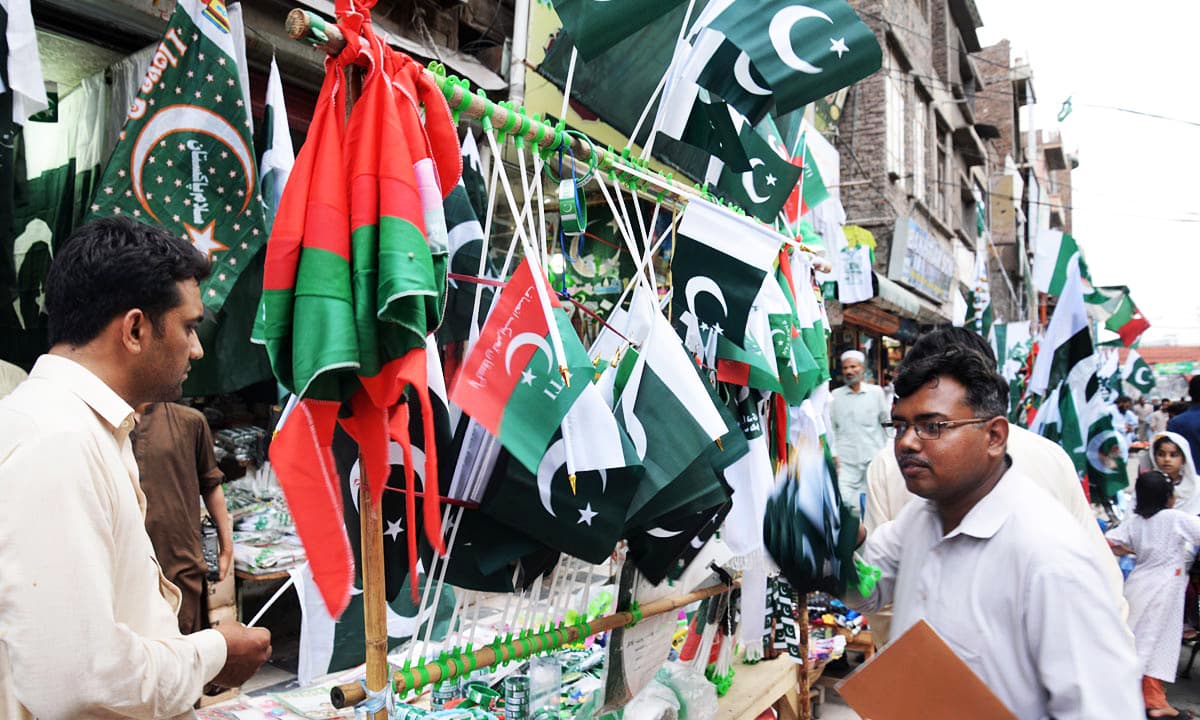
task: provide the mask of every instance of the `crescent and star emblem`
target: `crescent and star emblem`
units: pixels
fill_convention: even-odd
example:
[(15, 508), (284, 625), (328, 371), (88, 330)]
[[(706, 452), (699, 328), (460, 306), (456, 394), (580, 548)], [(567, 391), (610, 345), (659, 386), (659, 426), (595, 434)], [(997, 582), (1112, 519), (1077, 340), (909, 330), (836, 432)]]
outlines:
[(514, 337), (507, 347), (505, 355), (505, 370), (511, 375), (511, 363), (514, 353), (520, 348), (526, 345), (533, 345), (537, 350), (541, 350), (546, 358), (548, 371), (553, 369), (553, 361), (554, 355), (552, 350), (544, 337), (533, 332), (523, 332)]
[(765, 164), (761, 158), (751, 158), (749, 162), (752, 170), (742, 173), (742, 181), (744, 189), (750, 200), (756, 204), (760, 204), (770, 199), (768, 196), (758, 194), (754, 182), (754, 170), (759, 167)]
[[(538, 495), (543, 507), (550, 516), (557, 517), (553, 509), (551, 500), (552, 494), (552, 485), (554, 478), (566, 463), (565, 441), (559, 437), (547, 450), (538, 466), (537, 479)], [(591, 511), (590, 502), (586, 511), (580, 510), (581, 516), (587, 517), (586, 524), (591, 525), (590, 521), (597, 513)], [(599, 470), (602, 487), (601, 494), (605, 494), (607, 487), (607, 473), (603, 470)]]
[(1147, 366), (1143, 366), (1138, 368), (1134, 374), (1133, 384), (1143, 386), (1148, 386), (1155, 383), (1151, 369)]
[(791, 30), (799, 22), (806, 19), (820, 19), (833, 25), (833, 20), (827, 15), (819, 10), (801, 5), (793, 5), (776, 12), (769, 25), (768, 34), (775, 51), (783, 63), (794, 70), (808, 74), (817, 74), (822, 72), (822, 68), (816, 66), (797, 55), (791, 41)]
[(719, 286), (712, 278), (705, 276), (696, 276), (688, 280), (685, 289), (685, 297), (688, 309), (693, 316), (698, 316), (695, 309), (695, 300), (702, 293), (710, 294), (721, 305), (723, 318), (728, 315), (728, 308), (722, 291)]

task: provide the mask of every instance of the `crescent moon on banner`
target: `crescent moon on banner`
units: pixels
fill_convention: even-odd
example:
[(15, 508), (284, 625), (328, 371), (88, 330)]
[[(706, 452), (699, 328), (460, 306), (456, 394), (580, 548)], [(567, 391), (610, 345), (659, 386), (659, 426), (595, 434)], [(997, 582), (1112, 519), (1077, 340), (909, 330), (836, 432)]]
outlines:
[(646, 534), (654, 538), (665, 539), (677, 536), (683, 531), (669, 531), (659, 527), (655, 527), (646, 531)]
[(1143, 387), (1149, 386), (1155, 383), (1151, 369), (1147, 366), (1142, 366), (1137, 369), (1134, 375), (1132, 384)]
[(728, 316), (728, 308), (723, 293), (718, 285), (712, 278), (705, 276), (696, 276), (687, 281), (685, 288), (685, 297), (688, 309), (693, 315), (698, 317), (695, 308), (695, 299), (702, 293), (706, 293), (714, 297), (721, 304), (723, 316)]
[(772, 133), (767, 136), (767, 143), (781, 158), (790, 162), (791, 158), (786, 149), (783, 145), (781, 139), (776, 135)]
[(537, 474), (537, 482), (539, 498), (547, 513), (553, 517), (557, 517), (552, 508), (551, 497), (553, 480), (559, 469), (565, 465), (565, 441), (561, 438), (551, 444), (539, 464)]
[(691, 547), (697, 550), (702, 549), (704, 542), (700, 540), (699, 536), (693, 538), (690, 542)]
[(1119, 444), (1120, 441), (1115, 430), (1109, 430), (1105, 431), (1094, 437), (1087, 443), (1087, 448), (1086, 453), (1089, 465), (1099, 471), (1108, 472), (1108, 468), (1106, 468), (1101, 455), (1101, 449), (1105, 443), (1110, 439), (1116, 440)]
[(511, 375), (511, 362), (514, 352), (525, 345), (533, 345), (544, 353), (547, 361), (547, 370), (553, 369), (553, 352), (544, 337), (532, 332), (519, 333), (508, 345), (505, 354), (505, 370)]
[(775, 51), (783, 63), (794, 70), (808, 74), (817, 74), (822, 72), (821, 68), (810, 63), (797, 55), (791, 41), (791, 31), (795, 24), (802, 20), (817, 18), (833, 24), (832, 18), (819, 10), (802, 5), (793, 5), (776, 12), (769, 25), (769, 36)]
[(754, 183), (754, 169), (765, 164), (761, 158), (751, 158), (750, 161), (751, 170), (742, 173), (742, 182), (745, 190), (750, 200), (756, 204), (760, 204), (768, 200), (769, 196), (758, 195)]
[[(356, 460), (349, 471), (348, 477), (353, 507), (357, 513), (359, 505), (358, 498), (361, 481), (361, 469), (360, 460)], [(413, 459), (415, 476), (424, 484), (424, 472), (426, 460), (426, 456), (423, 450), (417, 447), (412, 447), (411, 451)], [(404, 462), (402, 446), (393, 441), (389, 441), (389, 465), (403, 467)]]
[(162, 222), (147, 203), (143, 181), (144, 165), (153, 147), (169, 135), (180, 132), (208, 135), (228, 148), (239, 162), (245, 179), (244, 200), (238, 215), (245, 211), (254, 195), (254, 163), (253, 154), (241, 134), (224, 118), (208, 109), (192, 105), (172, 105), (161, 110), (151, 117), (137, 137), (130, 158), (132, 186), (134, 193), (142, 207), (156, 220)]
[(764, 96), (770, 94), (770, 89), (762, 86), (755, 81), (751, 73), (750, 59), (744, 50), (738, 57), (734, 64), (734, 76), (739, 85), (748, 92), (754, 95)]

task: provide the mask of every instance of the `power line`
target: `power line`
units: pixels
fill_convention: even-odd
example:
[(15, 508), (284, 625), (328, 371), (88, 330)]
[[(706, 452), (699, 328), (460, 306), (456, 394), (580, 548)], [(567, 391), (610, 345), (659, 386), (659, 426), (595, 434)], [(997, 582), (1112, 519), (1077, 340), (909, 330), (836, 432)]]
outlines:
[(1132, 114), (1167, 121), (1188, 125), (1196, 127), (1200, 127), (1200, 122), (1153, 113), (1122, 107), (1080, 103), (1081, 107), (1107, 110)]

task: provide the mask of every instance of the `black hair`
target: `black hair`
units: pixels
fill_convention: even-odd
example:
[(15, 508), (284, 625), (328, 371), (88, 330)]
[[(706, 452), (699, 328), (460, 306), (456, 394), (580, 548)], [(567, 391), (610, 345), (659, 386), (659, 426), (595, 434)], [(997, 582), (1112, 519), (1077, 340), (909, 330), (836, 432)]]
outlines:
[(894, 386), (895, 396), (902, 398), (912, 394), (927, 383), (943, 376), (951, 377), (963, 385), (967, 393), (966, 401), (969, 407), (981, 417), (1006, 416), (1010, 391), (1007, 383), (995, 368), (995, 358), (983, 337), (963, 328), (949, 327), (935, 330), (921, 337), (907, 353), (897, 370)]
[(1132, 403), (1132, 399), (1126, 395), (1122, 395), (1117, 398), (1117, 404), (1126, 402)]
[(1157, 470), (1152, 470), (1141, 473), (1138, 477), (1135, 486), (1136, 502), (1135, 513), (1144, 518), (1150, 518), (1165, 508), (1174, 492), (1174, 486), (1165, 474)]
[(1169, 437), (1164, 435), (1153, 442), (1152, 453), (1157, 453), (1163, 443), (1172, 443), (1182, 455), (1183, 451), (1183, 448), (1179, 447), (1179, 444)]
[(1196, 374), (1190, 379), (1188, 387), (1189, 389), (1189, 395), (1192, 403), (1200, 403), (1200, 374)]
[(56, 253), (46, 281), (46, 301), (49, 343), (81, 346), (93, 341), (113, 319), (133, 309), (142, 309), (157, 331), (159, 318), (181, 303), (177, 283), (186, 279), (205, 280), (210, 272), (210, 261), (187, 241), (161, 228), (136, 221), (127, 217), (111, 217), (93, 220), (79, 227)]

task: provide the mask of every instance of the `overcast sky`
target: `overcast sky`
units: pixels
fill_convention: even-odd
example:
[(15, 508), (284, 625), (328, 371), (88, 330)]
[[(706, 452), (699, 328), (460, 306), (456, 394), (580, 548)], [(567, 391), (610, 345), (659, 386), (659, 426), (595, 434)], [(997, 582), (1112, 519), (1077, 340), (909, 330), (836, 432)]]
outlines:
[[(975, 0), (984, 24), (979, 37), (985, 46), (1007, 37), (1016, 56), (1028, 59), (1034, 72), (1038, 127), (1062, 130), (1065, 151), (1077, 152), (1081, 165), (1072, 174), (1074, 198), (1073, 232), (1083, 249), (1094, 281), (1100, 285), (1129, 285), (1134, 300), (1152, 325), (1141, 341), (1145, 345), (1200, 344), (1200, 77), (1200, 44), (1195, 33), (1200, 24), (1200, 3), (1195, 0), (1145, 0), (1135, 3), (1106, 0)], [(1065, 98), (1072, 97), (1073, 112), (1061, 124), (1055, 119)], [(1105, 108), (1124, 108), (1178, 119), (1162, 120)]]

